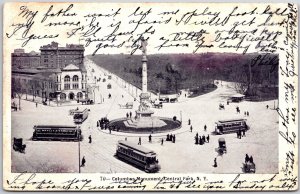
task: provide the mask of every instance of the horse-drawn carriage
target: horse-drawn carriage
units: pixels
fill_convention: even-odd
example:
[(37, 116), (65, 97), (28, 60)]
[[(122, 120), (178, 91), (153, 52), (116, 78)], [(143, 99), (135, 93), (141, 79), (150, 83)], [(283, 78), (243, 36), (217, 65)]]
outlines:
[(78, 107), (75, 109), (73, 109), (69, 110), (69, 115), (73, 115), (80, 110), (79, 109)]
[(256, 169), (255, 163), (253, 162), (245, 162), (247, 163), (243, 163), (243, 169), (245, 173), (255, 173)]
[(94, 104), (94, 101), (90, 99), (81, 99), (77, 101), (79, 102), (77, 103), (81, 102), (83, 106), (83, 104), (89, 105)]
[(226, 142), (224, 138), (219, 138), (218, 142), (219, 146), (217, 149), (218, 153), (222, 155), (222, 154), (227, 153), (227, 151)]
[(163, 103), (158, 101), (156, 101), (153, 103), (153, 107), (156, 108), (162, 108), (163, 107)]
[(125, 105), (119, 104), (120, 108), (125, 109), (132, 109), (133, 107), (133, 102), (127, 102)]
[(225, 108), (224, 104), (220, 103), (219, 106), (219, 110), (225, 109)]
[(11, 105), (11, 109), (15, 111), (17, 111), (17, 106), (15, 106)]
[(13, 149), (16, 151), (23, 153), (25, 153), (25, 150), (26, 146), (27, 145), (23, 144), (23, 139), (21, 138), (14, 138), (13, 145)]
[(14, 101), (11, 105), (11, 109), (15, 111), (17, 111), (18, 108), (17, 107), (16, 103)]

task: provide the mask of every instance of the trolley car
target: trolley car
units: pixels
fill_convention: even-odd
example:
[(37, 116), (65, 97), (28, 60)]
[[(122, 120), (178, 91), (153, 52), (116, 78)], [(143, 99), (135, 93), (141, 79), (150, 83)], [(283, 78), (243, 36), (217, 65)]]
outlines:
[(84, 109), (83, 111), (79, 111), (75, 112), (73, 119), (74, 119), (74, 123), (79, 124), (83, 122), (87, 119), (89, 111), (88, 109)]
[(34, 130), (32, 140), (36, 141), (37, 140), (46, 140), (51, 141), (51, 140), (70, 141), (79, 141), (82, 139), (80, 127), (76, 126), (71, 126), (53, 125), (36, 125), (35, 127), (34, 125)]
[(116, 157), (141, 169), (145, 171), (145, 172), (149, 172), (154, 173), (159, 171), (160, 167), (160, 166), (156, 157), (156, 153), (153, 151), (141, 146), (142, 145), (137, 145), (133, 143), (121, 140), (119, 141), (118, 141), (116, 153)]
[(246, 119), (234, 119), (230, 120), (218, 120), (220, 121), (216, 122), (215, 133), (217, 134), (234, 133), (238, 132), (239, 131), (245, 131), (249, 129), (248, 125), (246, 123)]

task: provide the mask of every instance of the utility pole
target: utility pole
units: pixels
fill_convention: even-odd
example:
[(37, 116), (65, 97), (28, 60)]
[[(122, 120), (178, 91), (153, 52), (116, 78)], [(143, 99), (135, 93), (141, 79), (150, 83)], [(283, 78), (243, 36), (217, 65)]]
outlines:
[(180, 111), (180, 116), (181, 124), (182, 126), (182, 111)]
[[(82, 135), (78, 136), (78, 155), (79, 165), (78, 163), (79, 167), (78, 165), (79, 169), (79, 173), (81, 173), (81, 169), (79, 168), (81, 168), (81, 164), (80, 151), (80, 140), (81, 136)], [(76, 126), (79, 127), (79, 125)]]

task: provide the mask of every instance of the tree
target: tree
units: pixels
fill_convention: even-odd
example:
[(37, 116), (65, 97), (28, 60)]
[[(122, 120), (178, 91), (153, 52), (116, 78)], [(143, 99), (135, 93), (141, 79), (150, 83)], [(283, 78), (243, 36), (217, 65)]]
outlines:
[(20, 82), (22, 81), (18, 78), (19, 79), (12, 79), (12, 92), (14, 97), (16, 95), (19, 99), (19, 110), (21, 110), (21, 99), (24, 93), (26, 83), (24, 82)]
[(235, 80), (234, 87), (235, 91), (239, 93), (244, 94), (249, 88), (249, 81), (247, 79), (247, 74), (242, 68), (236, 67), (234, 71), (232, 72), (234, 73), (233, 76), (233, 80)]

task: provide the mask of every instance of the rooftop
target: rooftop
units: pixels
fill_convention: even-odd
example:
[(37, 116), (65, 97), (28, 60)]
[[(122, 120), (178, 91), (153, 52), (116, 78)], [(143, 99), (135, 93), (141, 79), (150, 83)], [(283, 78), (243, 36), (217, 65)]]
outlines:
[(61, 69), (63, 70), (61, 71), (66, 71), (75, 70), (79, 70), (81, 69), (73, 64), (70, 64), (65, 67)]
[(119, 144), (124, 145), (131, 148), (136, 150), (139, 151), (143, 152), (144, 153), (148, 153), (153, 152), (153, 151), (140, 145), (135, 144), (131, 142), (122, 140), (119, 140), (118, 142)]
[(80, 44), (66, 44), (66, 46), (64, 47), (60, 47), (58, 43), (56, 42), (51, 42), (51, 44), (41, 46), (40, 49), (41, 50), (51, 50), (53, 49), (64, 50), (68, 49), (66, 50), (84, 50), (84, 46)]

